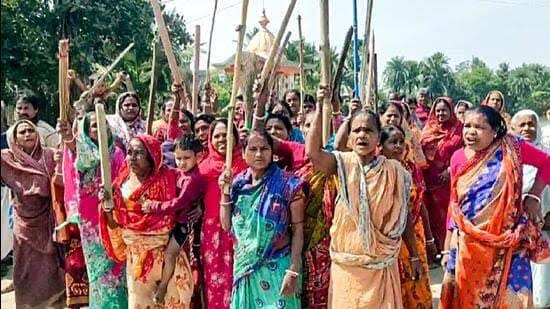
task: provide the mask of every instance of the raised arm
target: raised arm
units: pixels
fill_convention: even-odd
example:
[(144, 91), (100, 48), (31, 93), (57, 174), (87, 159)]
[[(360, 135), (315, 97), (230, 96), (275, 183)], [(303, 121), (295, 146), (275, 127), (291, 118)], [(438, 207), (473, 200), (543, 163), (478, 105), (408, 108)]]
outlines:
[(336, 158), (330, 153), (322, 150), (322, 104), (324, 96), (330, 94), (326, 87), (321, 87), (318, 93), (317, 106), (315, 113), (314, 120), (311, 125), (310, 131), (307, 136), (306, 145), (306, 154), (307, 156), (314, 166), (316, 170), (323, 171), (328, 176), (332, 175), (336, 173)]
[(348, 135), (348, 125), (349, 119), (346, 119), (340, 126), (337, 131), (335, 138), (334, 145), (334, 149), (339, 151), (346, 152), (344, 151), (349, 151), (351, 150), (347, 147)]

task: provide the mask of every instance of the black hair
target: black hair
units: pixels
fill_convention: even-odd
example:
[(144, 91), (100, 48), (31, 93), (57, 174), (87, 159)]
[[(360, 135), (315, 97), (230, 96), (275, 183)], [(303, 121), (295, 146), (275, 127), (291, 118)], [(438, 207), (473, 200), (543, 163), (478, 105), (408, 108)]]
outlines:
[(236, 98), (236, 100), (240, 101), (244, 101), (244, 96), (242, 95), (237, 95)]
[(39, 109), (40, 104), (40, 100), (39, 97), (33, 94), (22, 94), (17, 100), (17, 102), (22, 102), (27, 103), (32, 105), (35, 110), (38, 109)]
[(314, 104), (316, 104), (316, 100), (313, 96), (309, 94), (305, 94), (304, 97), (304, 103), (306, 102), (310, 102)]
[(265, 140), (272, 150), (273, 150), (274, 146), (274, 142), (273, 139), (269, 133), (265, 130), (258, 130), (256, 129), (249, 132), (246, 138), (243, 142), (243, 153), (245, 152), (250, 138), (255, 135), (257, 135), (261, 136)]
[(456, 109), (457, 109), (461, 106), (465, 106), (467, 111), (468, 110), (469, 110), (471, 106), (472, 106), (470, 102), (463, 100), (459, 100), (456, 105), (455, 108)]
[(194, 132), (194, 128), (195, 120), (194, 116), (191, 112), (186, 109), (182, 109), (182, 112), (186, 115), (189, 120), (190, 124), (190, 128), (191, 127), (193, 132)]
[(467, 113), (475, 113), (482, 114), (485, 118), (490, 127), (497, 133), (496, 139), (503, 138), (507, 133), (507, 128), (505, 120), (499, 112), (489, 106), (481, 105), (468, 110)]
[(381, 115), (385, 113), (390, 106), (394, 106), (399, 112), (403, 119), (404, 117), (404, 111), (401, 102), (391, 101), (386, 101), (388, 102), (383, 102), (379, 107), (379, 114)]
[(285, 115), (281, 113), (275, 113), (273, 114), (269, 114), (265, 122), (267, 124), (268, 121), (272, 119), (276, 119), (282, 122), (285, 127), (287, 130), (289, 137), (289, 139), (292, 133), (293, 127), (291, 123), (289, 118)]
[(374, 112), (370, 110), (365, 110), (361, 109), (352, 114), (348, 122), (347, 129), (347, 131), (348, 135), (351, 131), (352, 124), (356, 117), (360, 116), (361, 115), (367, 115), (365, 116), (374, 118), (376, 128), (380, 133), (381, 129), (381, 122), (378, 115)]
[[(118, 108), (121, 109), (122, 107), (122, 105), (126, 98), (131, 97), (132, 97), (137, 100), (136, 101), (138, 106), (138, 108), (141, 113), (141, 106), (140, 99), (137, 93), (135, 92), (125, 92), (120, 95), (117, 100), (118, 104)], [(139, 115), (138, 116), (139, 118)]]
[(285, 92), (283, 96), (283, 100), (286, 101), (286, 99), (287, 95), (291, 93), (295, 94), (298, 98), (300, 101), (301, 99), (301, 95), (299, 90), (295, 89), (290, 89)]
[[(224, 124), (229, 130), (228, 125), (228, 119), (226, 118), (216, 118), (211, 124), (209, 134), (209, 140), (211, 141), (215, 127), (219, 124)], [(239, 140), (239, 136), (238, 131), (235, 125), (233, 123), (233, 126), (232, 131), (235, 143), (238, 144)]]
[(380, 145), (382, 145), (391, 135), (393, 133), (397, 131), (401, 132), (403, 134), (403, 138), (406, 135), (404, 129), (399, 126), (391, 125), (387, 125), (383, 127), (381, 131), (380, 141)]
[(283, 106), (288, 112), (290, 118), (292, 118), (294, 116), (292, 111), (289, 105), (286, 101), (282, 100), (284, 101), (279, 101), (270, 106), (268, 113), (271, 114), (272, 114), (275, 107), (279, 104)]
[[(195, 124), (200, 121), (203, 121), (209, 124), (213, 123), (215, 120), (216, 119), (212, 116), (207, 114), (202, 114), (198, 116), (194, 119), (194, 124)], [(193, 132), (194, 130), (195, 129), (193, 125)]]
[(192, 136), (183, 136), (179, 138), (176, 141), (175, 149), (186, 151), (186, 150), (190, 150), (197, 154), (201, 152), (202, 152), (203, 148), (201, 142), (196, 139)]

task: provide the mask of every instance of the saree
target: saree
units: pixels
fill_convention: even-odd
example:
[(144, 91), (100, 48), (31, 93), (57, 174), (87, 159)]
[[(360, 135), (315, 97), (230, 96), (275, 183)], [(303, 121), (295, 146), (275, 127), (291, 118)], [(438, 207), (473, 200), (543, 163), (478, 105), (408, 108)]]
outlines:
[(450, 208), (452, 221), (451, 226), (452, 234), (451, 253), (444, 279), (441, 299), (440, 308), (469, 308), (473, 307), (494, 308), (533, 308), (532, 283), (529, 250), (535, 249), (538, 236), (537, 230), (527, 218), (522, 205), (522, 183), (521, 176), (522, 166), (518, 139), (506, 135), (502, 140), (497, 141), (486, 150), (474, 156), (458, 169), (452, 181), (452, 191)]
[(422, 208), (425, 189), (424, 179), (421, 171), (415, 164), (410, 161), (406, 161), (401, 163), (411, 175), (411, 181), (409, 207), (409, 211), (408, 216), (411, 216), (414, 223), (414, 230), (416, 242), (417, 253), (423, 268), (422, 276), (417, 280), (412, 279), (411, 257), (407, 246), (402, 245), (400, 250), (398, 262), (403, 303), (404, 308), (432, 308), (432, 295), (430, 287), (429, 269), (426, 250), (426, 240), (423, 221), (420, 213)]
[[(65, 200), (74, 207), (73, 217), (77, 219), (77, 223), (80, 230), (82, 244), (88, 276), (90, 308), (127, 308), (127, 293), (125, 269), (124, 263), (118, 263), (109, 258), (101, 241), (99, 225), (100, 204), (98, 194), (102, 181), (99, 165), (99, 149), (89, 136), (89, 119), (86, 115), (79, 123), (79, 128), (76, 149), (76, 154), (66, 147), (64, 154), (64, 166)], [(118, 147), (114, 146), (112, 137), (109, 133), (109, 147), (111, 167), (111, 177), (116, 178), (124, 164), (124, 155)]]
[(298, 294), (284, 297), (279, 294), (285, 274), (291, 263), (290, 250), (290, 233), (291, 215), (290, 206), (295, 198), (305, 198), (303, 191), (304, 182), (299, 178), (279, 168), (272, 162), (258, 184), (252, 184), (252, 177), (249, 169), (238, 175), (233, 184), (232, 198), (234, 206), (232, 212), (232, 232), (236, 239), (234, 260), (233, 287), (231, 308), (242, 308), (251, 306), (260, 307), (302, 308)]
[(334, 202), (337, 194), (336, 187), (336, 176), (326, 177), (325, 174), (319, 171), (315, 171), (312, 164), (309, 163), (295, 172), (296, 176), (300, 177), (307, 182), (310, 190), (305, 207), (304, 240), (304, 273), (302, 300), (302, 306), (312, 308), (327, 308), (328, 304), (328, 293), (330, 282), (330, 266), (331, 262), (329, 250), (330, 244), (330, 237), (329, 233), (335, 206)]
[[(223, 230), (220, 223), (219, 212), (221, 193), (218, 183), (218, 178), (222, 172), (225, 161), (225, 156), (220, 155), (215, 149), (210, 140), (208, 156), (199, 164), (199, 172), (203, 176), (206, 183), (206, 194), (204, 200), (204, 211), (202, 220), (200, 258), (203, 269), (202, 273), (205, 295), (205, 307), (217, 309), (220, 308), (229, 308), (231, 302), (231, 298), (233, 270), (233, 250), (234, 242), (230, 233)], [(232, 166), (233, 174), (236, 175), (246, 169), (247, 165), (242, 157), (242, 149), (240, 145), (236, 146), (233, 152), (233, 159)]]
[(399, 162), (380, 156), (364, 167), (358, 155), (353, 152), (335, 152), (338, 174), (338, 195), (332, 225), (330, 229), (331, 281), (329, 292), (329, 308), (403, 308), (399, 278), (399, 273), (397, 261), (401, 245), (401, 237), (406, 225), (409, 195), (410, 176)]
[(163, 306), (154, 303), (153, 296), (161, 279), (165, 251), (175, 219), (174, 214), (143, 213), (141, 209), (142, 200), (161, 201), (168, 201), (174, 199), (177, 195), (175, 183), (179, 174), (174, 170), (162, 167), (162, 154), (159, 143), (153, 136), (141, 135), (136, 137), (145, 145), (154, 163), (153, 173), (132, 193), (124, 186), (130, 176), (130, 171), (127, 165), (123, 166), (119, 175), (113, 183), (113, 198), (114, 204), (113, 215), (118, 227), (113, 228), (108, 225), (104, 212), (100, 217), (100, 235), (108, 256), (119, 263), (126, 262), (126, 266), (128, 290), (128, 308), (188, 308), (193, 291), (193, 284), (189, 262), (182, 249), (177, 257), (174, 273), (168, 284)]
[[(453, 104), (451, 98), (443, 97), (435, 100), (430, 113), (421, 137), (421, 145), (427, 160), (428, 166), (424, 171), (424, 177), (427, 189), (425, 196), (425, 204), (430, 217), (430, 225), (439, 249), (443, 248), (446, 232), (447, 217), (450, 193), (450, 181), (443, 182), (440, 178), (441, 174), (448, 170), (450, 163), (450, 159), (454, 152), (462, 147), (463, 143), (462, 134), (462, 125), (453, 112)], [(450, 119), (443, 124), (439, 124), (435, 112), (435, 108), (439, 102), (443, 102), (448, 106), (450, 113)]]
[[(42, 148), (38, 139), (33, 150), (29, 155), (16, 143), (15, 131), (9, 136), (10, 148), (1, 150), (1, 179), (12, 191), (14, 195), (14, 208), (13, 281), (15, 292), (15, 302), (17, 308), (29, 308), (62, 305), (62, 298), (65, 291), (65, 284), (61, 248), (53, 242), (53, 236), (55, 220), (51, 203), (51, 179), (53, 175), (55, 165), (53, 157), (54, 153), (50, 148)], [(13, 127), (25, 122), (37, 130), (33, 123), (27, 120), (20, 120)]]

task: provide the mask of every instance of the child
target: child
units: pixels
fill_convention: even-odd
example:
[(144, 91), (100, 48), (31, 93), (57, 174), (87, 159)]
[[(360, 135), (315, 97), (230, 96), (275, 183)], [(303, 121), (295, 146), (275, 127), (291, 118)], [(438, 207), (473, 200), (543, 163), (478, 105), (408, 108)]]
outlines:
[[(143, 212), (164, 211), (176, 211), (176, 224), (172, 232), (165, 254), (165, 263), (162, 272), (161, 281), (158, 286), (154, 298), (155, 302), (159, 304), (164, 303), (164, 299), (167, 289), (168, 283), (173, 275), (175, 267), (176, 259), (187, 239), (195, 222), (200, 218), (202, 211), (199, 207), (191, 207), (187, 213), (185, 205), (189, 205), (198, 199), (203, 194), (200, 175), (198, 171), (197, 164), (200, 160), (202, 152), (202, 146), (200, 142), (192, 137), (187, 136), (181, 138), (176, 141), (175, 152), (175, 158), (176, 164), (182, 175), (177, 185), (180, 190), (180, 197), (165, 203), (149, 202), (144, 205)], [(189, 191), (194, 192), (192, 199), (184, 201), (179, 198), (184, 195), (182, 191)], [(187, 192), (186, 198), (188, 198), (190, 192)], [(192, 205), (197, 206), (194, 202)]]

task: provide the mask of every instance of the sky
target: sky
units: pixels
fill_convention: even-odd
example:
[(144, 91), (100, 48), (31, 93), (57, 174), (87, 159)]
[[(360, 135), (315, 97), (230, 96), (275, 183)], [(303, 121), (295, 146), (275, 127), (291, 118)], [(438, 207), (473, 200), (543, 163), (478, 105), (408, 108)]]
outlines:
[[(401, 56), (413, 60), (420, 60), (440, 51), (449, 57), (453, 68), (461, 62), (477, 56), (494, 69), (499, 63), (508, 62), (513, 68), (524, 63), (537, 63), (550, 65), (550, 0), (374, 0), (372, 27), (375, 33), (379, 72), (383, 71), (386, 62), (394, 56)], [(223, 61), (235, 52), (237, 35), (235, 28), (240, 20), (241, 0), (218, 0), (218, 10), (214, 27), (211, 62), (215, 63)], [(201, 25), (201, 40), (204, 44), (203, 48), (206, 52), (211, 22), (214, 0), (164, 0), (168, 10), (174, 9), (183, 15), (190, 33), (194, 33), (195, 25)], [(306, 41), (319, 43), (320, 33), (320, 19), (319, 0), (298, 0), (287, 29), (292, 31), (291, 41), (298, 39), (297, 15), (301, 14), (303, 35)], [(329, 14), (330, 44), (340, 50), (346, 32), (353, 22), (353, 0), (329, 0)], [(289, 2), (285, 0), (250, 0), (248, 11), (247, 32), (254, 27), (259, 27), (258, 21), (264, 7), (270, 23), (267, 29), (276, 34)], [(360, 37), (364, 36), (367, 0), (358, 0), (358, 29)], [(206, 54), (202, 54), (201, 68), (205, 68)]]

